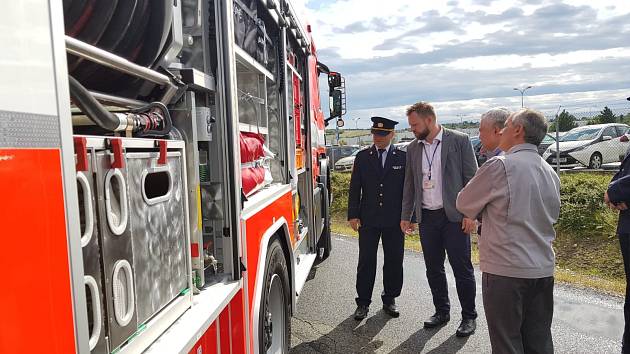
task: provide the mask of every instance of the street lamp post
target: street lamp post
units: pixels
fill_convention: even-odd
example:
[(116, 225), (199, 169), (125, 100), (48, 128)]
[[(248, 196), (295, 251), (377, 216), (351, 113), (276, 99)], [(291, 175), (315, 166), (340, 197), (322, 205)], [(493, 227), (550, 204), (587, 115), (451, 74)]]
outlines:
[(513, 90), (516, 90), (520, 92), (521, 94), (522, 108), (524, 108), (524, 95), (525, 91), (531, 88), (532, 88), (532, 86), (528, 86), (526, 87), (521, 89), (517, 88), (513, 88)]
[(461, 131), (464, 131), (463, 116), (464, 118), (465, 114), (457, 114), (458, 118), (459, 116), (460, 123), (460, 127)]
[[(360, 119), (360, 117), (356, 117), (358, 118), (354, 118), (353, 120), (355, 123), (355, 130), (358, 130), (358, 122)], [(362, 141), (361, 136), (358, 136), (359, 145), (362, 145)]]

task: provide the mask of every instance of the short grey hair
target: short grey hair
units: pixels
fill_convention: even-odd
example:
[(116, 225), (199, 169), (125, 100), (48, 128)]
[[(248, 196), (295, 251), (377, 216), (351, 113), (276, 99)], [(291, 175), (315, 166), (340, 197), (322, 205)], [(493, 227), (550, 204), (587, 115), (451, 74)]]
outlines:
[(481, 115), (481, 120), (487, 120), (491, 121), (494, 127), (501, 129), (504, 129), (505, 123), (511, 112), (505, 108), (494, 108), (489, 110)]
[(544, 138), (548, 130), (548, 124), (547, 120), (543, 114), (537, 111), (529, 109), (523, 109), (513, 114), (512, 119), (512, 123), (522, 126), (525, 132), (525, 142), (538, 146)]

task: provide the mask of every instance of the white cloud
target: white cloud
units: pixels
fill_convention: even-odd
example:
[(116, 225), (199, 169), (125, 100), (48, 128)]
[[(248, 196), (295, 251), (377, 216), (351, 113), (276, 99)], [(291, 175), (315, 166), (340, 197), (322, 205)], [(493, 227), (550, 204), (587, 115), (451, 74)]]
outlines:
[(520, 106), (520, 96), (507, 97), (515, 86), (535, 85), (536, 102), (543, 110), (569, 100), (584, 104), (597, 100), (616, 101), (621, 89), (630, 87), (630, 41), (630, 1), (610, 0), (544, 0), (540, 1), (510, 0), (483, 1), (473, 0), (448, 1), (389, 0), (385, 2), (374, 0), (297, 0), (304, 4), (312, 25), (314, 38), (321, 53), (320, 60), (347, 75), (349, 117), (368, 116), (374, 113), (404, 118), (404, 105), (422, 98), (434, 101), (447, 116), (460, 114), (475, 115), (494, 105)]
[(627, 48), (614, 48), (603, 50), (590, 50), (574, 51), (555, 55), (545, 54), (522, 56), (524, 55), (513, 55), (481, 56), (468, 58), (458, 59), (448, 63), (444, 66), (455, 69), (463, 69), (485, 71), (490, 71), (499, 69), (516, 68), (528, 65), (533, 68), (541, 68), (562, 67), (568, 65), (592, 62), (605, 59), (620, 58), (626, 58), (630, 59), (630, 47)]
[[(525, 106), (543, 112), (549, 118), (553, 117), (558, 110), (564, 109), (577, 115), (591, 116), (595, 115), (607, 105), (625, 113), (630, 112), (630, 104), (625, 100), (630, 94), (630, 88), (620, 90), (609, 90), (539, 95), (526, 95), (524, 101)], [(503, 107), (514, 111), (521, 108), (521, 96), (517, 96), (436, 102), (431, 102), (436, 111), (439, 121), (444, 123), (460, 121), (460, 115), (462, 120), (469, 121), (478, 121), (482, 113), (492, 108)], [(387, 117), (401, 122), (404, 127), (406, 120), (405, 111), (408, 105), (402, 105), (380, 108), (355, 110), (351, 114), (351, 118), (359, 117), (358, 128), (366, 128), (370, 126), (369, 117), (377, 115)]]

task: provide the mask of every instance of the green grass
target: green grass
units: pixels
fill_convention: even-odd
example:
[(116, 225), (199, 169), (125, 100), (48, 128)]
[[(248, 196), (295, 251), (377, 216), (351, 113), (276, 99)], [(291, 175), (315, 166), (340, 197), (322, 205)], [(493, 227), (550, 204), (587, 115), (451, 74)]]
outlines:
[[(331, 225), (331, 231), (336, 234), (352, 237), (358, 238), (358, 232), (355, 231), (350, 227), (345, 219), (339, 216), (333, 218)], [(411, 235), (407, 235), (405, 239), (405, 248), (415, 251), (421, 251), (419, 235), (416, 233)]]
[[(339, 138), (341, 139), (348, 138), (352, 138), (362, 136), (370, 136), (371, 134), (370, 130), (356, 130), (352, 129), (354, 130), (341, 130), (339, 134)], [(332, 132), (332, 133), (327, 132), (326, 135), (330, 137), (335, 137), (337, 133)]]
[[(623, 294), (625, 290), (625, 275), (616, 232), (617, 213), (606, 208), (603, 202), (603, 194), (613, 174), (607, 173), (587, 173), (573, 173), (561, 174), (561, 215), (556, 227), (557, 235), (554, 245), (556, 256), (556, 280), (578, 286), (596, 289), (614, 294)], [(334, 173), (332, 183), (334, 197), (332, 206), (333, 220), (331, 227), (332, 233), (353, 237), (358, 237), (357, 233), (348, 226), (345, 215), (347, 208), (347, 203), (350, 174)], [(406, 237), (405, 249), (421, 252), (418, 233)], [(472, 235), (472, 258), (474, 263), (478, 264), (478, 254), (476, 235)]]
[(602, 200), (613, 173), (590, 173), (567, 173), (561, 174), (561, 215), (556, 227), (557, 235), (554, 245), (559, 280), (619, 294), (623, 294), (625, 290), (625, 276), (623, 264), (616, 232), (618, 213), (606, 207)]

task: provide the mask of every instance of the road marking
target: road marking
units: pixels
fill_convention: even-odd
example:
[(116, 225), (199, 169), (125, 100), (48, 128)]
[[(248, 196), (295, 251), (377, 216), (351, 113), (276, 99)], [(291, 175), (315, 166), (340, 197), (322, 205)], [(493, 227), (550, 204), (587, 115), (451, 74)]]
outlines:
[(335, 237), (335, 240), (349, 244), (354, 244), (354, 242), (350, 241), (346, 240), (348, 239), (337, 237)]

